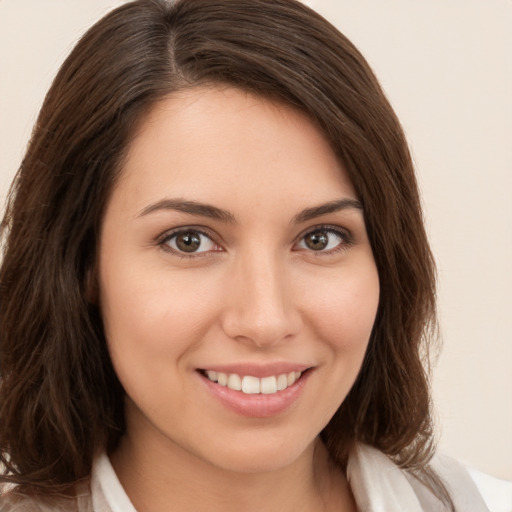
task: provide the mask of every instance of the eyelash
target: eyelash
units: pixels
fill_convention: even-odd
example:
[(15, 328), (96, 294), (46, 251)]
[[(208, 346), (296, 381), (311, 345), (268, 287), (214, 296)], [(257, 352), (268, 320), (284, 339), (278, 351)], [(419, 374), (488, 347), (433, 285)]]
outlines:
[[(209, 250), (188, 253), (173, 248), (169, 246), (169, 242), (180, 235), (187, 234), (195, 234), (201, 237), (207, 237), (216, 247), (221, 247), (215, 240), (215, 235), (207, 229), (191, 227), (178, 228), (164, 234), (158, 238), (157, 243), (163, 250), (181, 258), (190, 259), (209, 256), (213, 252), (220, 252), (220, 250)], [(347, 249), (354, 244), (352, 236), (347, 230), (338, 227), (327, 225), (319, 225), (308, 229), (299, 236), (294, 244), (294, 247), (308, 236), (317, 233), (326, 233), (335, 235), (340, 238), (340, 243), (327, 251), (323, 250), (304, 249), (316, 257), (336, 254)]]
[(195, 234), (209, 239), (216, 246), (220, 246), (215, 240), (214, 234), (208, 230), (191, 226), (191, 227), (178, 228), (162, 235), (157, 241), (157, 245), (161, 247), (161, 249), (176, 256), (187, 259), (192, 259), (209, 256), (213, 252), (221, 252), (217, 250), (194, 252), (187, 253), (173, 248), (169, 246), (169, 242), (180, 235), (189, 234)]
[(326, 225), (320, 225), (310, 228), (299, 236), (297, 241), (294, 245), (304, 241), (307, 236), (317, 233), (325, 233), (335, 235), (340, 239), (340, 242), (334, 247), (328, 250), (320, 250), (316, 251), (310, 248), (308, 252), (315, 257), (327, 256), (337, 254), (350, 248), (354, 243), (353, 237), (349, 231), (336, 226)]

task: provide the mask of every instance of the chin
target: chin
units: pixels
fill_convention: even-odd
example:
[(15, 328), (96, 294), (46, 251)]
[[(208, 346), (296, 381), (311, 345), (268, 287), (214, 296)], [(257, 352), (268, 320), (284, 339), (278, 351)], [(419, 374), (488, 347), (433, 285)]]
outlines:
[[(244, 474), (267, 473), (278, 471), (292, 465), (300, 460), (303, 456), (309, 456), (310, 450), (313, 450), (316, 439), (314, 439), (309, 443), (301, 443), (292, 439), (284, 440), (276, 438), (267, 440), (260, 439), (256, 442), (231, 443), (222, 450), (215, 450), (217, 453), (204, 454), (203, 458), (218, 467), (227, 471)], [(257, 434), (253, 437), (256, 438)]]

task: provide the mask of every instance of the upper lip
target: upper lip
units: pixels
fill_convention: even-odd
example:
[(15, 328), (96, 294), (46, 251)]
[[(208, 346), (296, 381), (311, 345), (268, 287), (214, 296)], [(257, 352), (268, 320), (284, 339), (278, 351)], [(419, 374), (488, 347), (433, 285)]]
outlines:
[(275, 362), (263, 364), (258, 364), (247, 362), (244, 363), (228, 364), (214, 364), (199, 368), (197, 370), (210, 371), (214, 371), (229, 374), (236, 374), (244, 376), (252, 376), (260, 378), (279, 375), (294, 372), (302, 372), (312, 367), (311, 365), (289, 362)]

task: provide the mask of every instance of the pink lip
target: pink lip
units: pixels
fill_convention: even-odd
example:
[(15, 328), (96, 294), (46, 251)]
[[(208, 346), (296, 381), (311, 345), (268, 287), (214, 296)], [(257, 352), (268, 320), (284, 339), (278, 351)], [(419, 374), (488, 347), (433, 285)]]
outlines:
[[(293, 405), (299, 398), (313, 370), (305, 372), (292, 386), (272, 394), (246, 394), (239, 391), (235, 391), (211, 381), (201, 373), (197, 371), (197, 374), (210, 393), (226, 407), (236, 413), (247, 417), (256, 418), (268, 418), (279, 414), (285, 411)], [(264, 376), (280, 374), (279, 372), (272, 373), (267, 372)], [(248, 375), (259, 376), (250, 373), (241, 372), (242, 375)], [(224, 373), (239, 373), (235, 371), (227, 371)], [(287, 373), (283, 370), (281, 373)], [(224, 370), (215, 370), (220, 371), (224, 372)]]
[(262, 365), (251, 363), (246, 363), (223, 365), (214, 365), (201, 368), (201, 370), (209, 370), (229, 374), (237, 374), (241, 376), (249, 375), (260, 378), (285, 374), (292, 372), (303, 372), (312, 366), (287, 362), (277, 362), (275, 363), (269, 363)]

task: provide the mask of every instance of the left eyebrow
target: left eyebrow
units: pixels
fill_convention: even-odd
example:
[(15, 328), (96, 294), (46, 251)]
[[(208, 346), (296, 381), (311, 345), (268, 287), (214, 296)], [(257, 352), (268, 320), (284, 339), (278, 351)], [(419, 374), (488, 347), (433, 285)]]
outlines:
[(297, 224), (308, 221), (321, 216), (324, 215), (344, 210), (351, 209), (357, 210), (363, 212), (363, 205), (359, 200), (347, 198), (331, 201), (317, 206), (305, 209), (295, 216), (291, 221)]

